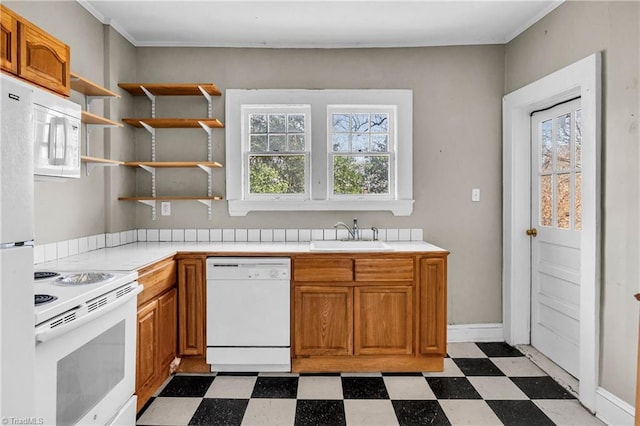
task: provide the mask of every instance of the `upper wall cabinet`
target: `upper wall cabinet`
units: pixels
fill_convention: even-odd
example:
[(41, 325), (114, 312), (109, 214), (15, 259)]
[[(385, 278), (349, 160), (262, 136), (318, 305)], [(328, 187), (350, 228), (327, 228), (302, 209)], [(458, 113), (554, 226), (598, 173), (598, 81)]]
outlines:
[(2, 30), (1, 55), (1, 70), (14, 74), (23, 79), (68, 97), (70, 90), (70, 50), (68, 46), (4, 6), (0, 5), (2, 14), (1, 23)]

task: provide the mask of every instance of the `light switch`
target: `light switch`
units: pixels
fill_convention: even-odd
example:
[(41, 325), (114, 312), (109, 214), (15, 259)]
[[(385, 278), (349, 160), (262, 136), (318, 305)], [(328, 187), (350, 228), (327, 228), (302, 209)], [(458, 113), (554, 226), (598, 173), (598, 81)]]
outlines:
[(480, 189), (478, 188), (473, 188), (472, 191), (471, 200), (474, 202), (479, 202), (480, 200)]
[(161, 202), (161, 215), (164, 216), (170, 216), (171, 214), (171, 203), (169, 202)]

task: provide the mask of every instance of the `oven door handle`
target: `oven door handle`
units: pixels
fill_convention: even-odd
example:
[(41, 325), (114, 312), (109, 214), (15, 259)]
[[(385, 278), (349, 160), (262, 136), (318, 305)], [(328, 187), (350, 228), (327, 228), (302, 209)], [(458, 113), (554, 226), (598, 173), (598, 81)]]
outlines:
[(78, 327), (90, 321), (93, 321), (99, 317), (125, 304), (138, 295), (143, 289), (143, 285), (138, 285), (134, 290), (101, 308), (93, 312), (87, 314), (67, 323), (51, 329), (45, 327), (41, 330), (36, 329), (36, 333), (35, 337), (37, 343), (43, 343), (52, 340), (58, 336)]

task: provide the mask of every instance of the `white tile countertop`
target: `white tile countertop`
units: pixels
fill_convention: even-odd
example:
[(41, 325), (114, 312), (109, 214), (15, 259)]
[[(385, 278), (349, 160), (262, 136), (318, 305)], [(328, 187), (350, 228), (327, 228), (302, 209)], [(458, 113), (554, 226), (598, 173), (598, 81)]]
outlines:
[[(243, 253), (258, 254), (281, 254), (321, 253), (310, 251), (310, 242), (139, 242), (108, 248), (104, 248), (75, 255), (56, 260), (35, 265), (36, 270), (70, 271), (75, 270), (110, 271), (131, 271), (139, 269), (180, 252), (208, 252), (223, 256), (227, 253), (235, 256)], [(443, 252), (447, 250), (426, 242), (420, 241), (392, 242), (386, 241), (392, 250), (385, 253), (420, 252)], [(323, 254), (332, 252), (322, 251)], [(370, 254), (375, 252), (366, 252)]]

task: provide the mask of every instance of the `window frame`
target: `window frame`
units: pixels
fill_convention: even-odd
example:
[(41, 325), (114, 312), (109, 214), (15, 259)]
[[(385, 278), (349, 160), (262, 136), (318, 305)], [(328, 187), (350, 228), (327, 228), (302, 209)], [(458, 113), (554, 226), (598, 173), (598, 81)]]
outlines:
[[(225, 143), (226, 195), (229, 216), (243, 216), (252, 211), (389, 211), (398, 216), (410, 216), (413, 211), (413, 92), (407, 89), (227, 89), (225, 93)], [(328, 199), (327, 105), (345, 105), (393, 105), (397, 106), (396, 135), (396, 146), (395, 193), (391, 199)], [(277, 199), (247, 199), (243, 191), (244, 182), (241, 105), (286, 105), (298, 105), (307, 104), (311, 106), (311, 153), (309, 157), (309, 199), (291, 199), (286, 197)]]

